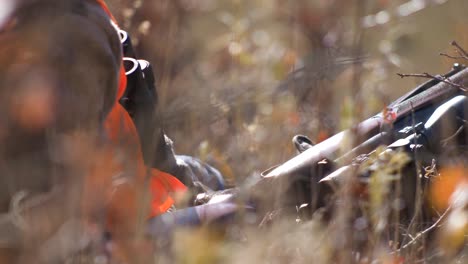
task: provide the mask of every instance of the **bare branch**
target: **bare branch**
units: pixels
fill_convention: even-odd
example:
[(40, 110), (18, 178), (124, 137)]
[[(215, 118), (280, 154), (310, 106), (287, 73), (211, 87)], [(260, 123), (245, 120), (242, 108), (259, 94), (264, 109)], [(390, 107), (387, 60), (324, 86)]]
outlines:
[(402, 78), (407, 77), (420, 77), (425, 78), (438, 80), (442, 82), (446, 83), (455, 87), (456, 87), (462, 91), (465, 92), (468, 90), (468, 88), (465, 87), (459, 84), (457, 84), (444, 77), (440, 76), (436, 76), (428, 73), (416, 74), (406, 74), (398, 73), (396, 74)]
[(458, 55), (452, 55), (445, 53), (439, 53), (439, 55), (452, 59), (461, 59), (468, 60), (468, 54), (456, 41), (452, 41), (451, 44), (453, 46), (457, 49), (455, 50)]
[(435, 228), (439, 226), (440, 222), (444, 219), (448, 212), (450, 211), (451, 207), (448, 207), (445, 211), (438, 219), (435, 223), (426, 229), (420, 232), (415, 236), (414, 237), (410, 236), (411, 238), (411, 240), (407, 243), (401, 247), (396, 251), (398, 252), (412, 245), (413, 244), (420, 238)]
[(463, 55), (458, 56), (454, 56), (446, 53), (439, 53), (440, 56), (449, 57), (447, 58), (454, 59), (463, 59), (468, 60), (468, 57), (466, 56), (461, 56)]
[(447, 138), (441, 140), (442, 145), (445, 146), (449, 143), (448, 142), (455, 138), (462, 132), (465, 127), (464, 125), (463, 125), (459, 127), (455, 133)]
[(452, 40), (451, 45), (456, 47), (458, 52), (464, 57), (468, 57), (468, 53), (455, 41), (453, 41)]

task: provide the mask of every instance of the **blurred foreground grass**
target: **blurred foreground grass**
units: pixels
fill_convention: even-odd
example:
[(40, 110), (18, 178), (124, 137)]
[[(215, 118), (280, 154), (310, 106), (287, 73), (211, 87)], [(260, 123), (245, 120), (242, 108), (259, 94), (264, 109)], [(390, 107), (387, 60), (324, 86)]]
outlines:
[[(129, 31), (139, 57), (150, 61), (156, 70), (160, 107), (167, 134), (173, 139), (177, 153), (196, 156), (220, 169), (231, 185), (236, 185), (248, 176), (258, 173), (295, 155), (291, 139), (295, 134), (305, 134), (317, 142), (379, 111), (395, 98), (416, 86), (421, 80), (397, 77), (396, 72), (412, 73), (427, 72), (436, 74), (446, 72), (454, 61), (437, 54), (451, 51), (450, 41), (457, 40), (463, 47), (468, 47), (466, 0), (400, 0), (396, 1), (298, 0), (109, 0), (110, 7), (125, 30)], [(181, 229), (176, 231), (170, 250), (154, 252), (154, 263), (414, 263), (438, 262), (466, 263), (467, 216), (465, 208), (448, 210), (453, 192), (466, 196), (466, 165), (458, 166), (443, 168), (440, 173), (445, 176), (435, 180), (441, 187), (431, 193), (429, 198), (441, 215), (434, 218), (449, 222), (429, 237), (415, 224), (411, 229), (399, 230), (398, 222), (391, 222), (382, 211), (393, 197), (388, 187), (391, 183), (384, 167), (373, 174), (367, 205), (358, 200), (348, 200), (346, 195), (340, 196), (335, 219), (328, 222), (319, 210), (310, 222), (278, 211), (259, 219), (245, 212), (225, 229), (217, 226), (205, 226), (199, 229)], [(399, 153), (393, 159), (396, 172), (407, 162), (407, 157)], [(396, 245), (395, 235), (400, 233), (409, 237), (405, 244)], [(251, 222), (262, 221), (260, 227), (252, 227)], [(354, 209), (364, 215), (354, 219)], [(92, 259), (90, 263), (102, 263), (103, 259)], [(88, 262), (82, 259), (78, 263)]]

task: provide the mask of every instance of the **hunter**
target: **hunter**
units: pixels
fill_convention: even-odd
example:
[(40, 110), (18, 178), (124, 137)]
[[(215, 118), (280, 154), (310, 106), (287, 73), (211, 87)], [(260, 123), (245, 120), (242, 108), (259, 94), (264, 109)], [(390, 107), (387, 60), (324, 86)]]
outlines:
[[(5, 11), (0, 18), (0, 111), (0, 176), (0, 262), (6, 256), (25, 263), (62, 261), (67, 255), (84, 248), (94, 241), (100, 241), (103, 233), (111, 234), (113, 245), (110, 253), (128, 264), (128, 256), (145, 247), (138, 244), (138, 227), (148, 218), (162, 214), (173, 208), (178, 195), (186, 193), (187, 187), (173, 175), (145, 165), (141, 150), (140, 140), (133, 121), (119, 101), (127, 86), (121, 43), (116, 22), (103, 0), (9, 0), (0, 5)], [(4, 250), (3, 245), (7, 245), (8, 250)]]

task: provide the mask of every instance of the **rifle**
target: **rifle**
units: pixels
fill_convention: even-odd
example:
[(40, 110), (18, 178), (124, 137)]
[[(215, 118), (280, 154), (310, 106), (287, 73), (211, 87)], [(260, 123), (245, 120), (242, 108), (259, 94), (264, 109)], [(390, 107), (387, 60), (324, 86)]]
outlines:
[[(435, 155), (439, 151), (438, 147), (443, 134), (440, 129), (443, 119), (457, 119), (461, 115), (466, 116), (467, 107), (466, 90), (459, 88), (468, 85), (468, 69), (461, 65), (455, 64), (450, 72), (428, 81), (418, 86), (389, 105), (386, 110), (367, 119), (350, 129), (343, 131), (308, 149), (280, 165), (267, 170), (253, 179), (249, 179), (243, 186), (223, 192), (208, 194), (207, 203), (201, 206), (193, 207), (170, 213), (150, 221), (149, 233), (153, 233), (157, 228), (157, 222), (164, 222), (166, 228), (171, 223), (182, 223), (184, 216), (191, 212), (191, 223), (208, 222), (214, 219), (210, 209), (217, 207), (224, 208), (223, 214), (233, 214), (237, 208), (230, 206), (240, 199), (246, 203), (248, 208), (255, 207), (256, 212), (263, 212), (286, 205), (297, 205), (310, 202), (310, 196), (302, 196), (302, 200), (294, 199), (289, 199), (291, 195), (289, 191), (299, 184), (303, 188), (307, 188), (309, 192), (319, 192), (318, 197), (322, 191), (329, 191), (323, 182), (331, 181), (336, 175), (340, 175), (338, 165), (346, 167), (357, 155), (369, 153), (380, 145), (395, 142), (389, 147), (399, 147), (413, 143), (425, 144)], [(353, 144), (349, 150), (343, 148), (346, 139), (353, 136)], [(335, 175), (325, 178), (330, 173)]]
[[(320, 181), (324, 173), (313, 174), (321, 164), (327, 163), (329, 168), (350, 160), (358, 155), (367, 153), (379, 145), (397, 140), (408, 135), (400, 131), (410, 129), (413, 124), (425, 123), (436, 109), (444, 103), (455, 97), (467, 93), (455, 85), (467, 86), (468, 80), (468, 69), (461, 65), (455, 64), (452, 70), (446, 74), (425, 82), (389, 105), (386, 110), (365, 120), (349, 130), (345, 130), (310, 148), (282, 164), (263, 173), (260, 180), (251, 187), (254, 196), (258, 199), (265, 201), (281, 197), (295, 181), (305, 177), (313, 177), (312, 181)], [(344, 142), (348, 136), (353, 136), (354, 145), (352, 149), (342, 149)]]

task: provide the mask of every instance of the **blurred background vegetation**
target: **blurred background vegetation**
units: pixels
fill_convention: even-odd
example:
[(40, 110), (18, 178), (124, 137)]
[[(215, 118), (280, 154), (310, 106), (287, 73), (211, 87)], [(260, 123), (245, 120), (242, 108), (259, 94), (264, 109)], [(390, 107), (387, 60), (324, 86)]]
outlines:
[[(250, 175), (258, 173), (295, 155), (291, 139), (295, 134), (304, 134), (318, 142), (366, 117), (378, 112), (394, 99), (423, 81), (415, 78), (400, 79), (395, 73), (446, 73), (455, 61), (439, 55), (440, 52), (454, 52), (450, 42), (455, 39), (462, 47), (468, 47), (468, 15), (468, 0), (376, 0), (372, 1), (318, 0), (108, 0), (110, 7), (124, 29), (130, 32), (138, 56), (151, 62), (156, 71), (159, 103), (167, 134), (174, 140), (176, 152), (196, 156), (220, 169), (231, 185), (235, 185)], [(315, 263), (340, 261), (347, 264), (346, 253), (341, 260), (330, 244), (339, 240), (340, 231), (326, 232), (318, 222), (313, 221), (291, 228), (290, 223), (280, 223), (264, 234), (250, 229), (240, 234), (233, 224), (227, 235), (247, 244), (220, 244), (224, 237), (205, 229), (187, 233), (182, 230), (176, 236), (176, 260), (181, 263), (216, 263), (221, 260), (236, 263)], [(379, 243), (377, 236), (363, 234), (368, 246), (365, 258), (355, 257), (358, 263), (414, 263), (416, 258), (405, 259), (390, 255)]]
[[(156, 70), (159, 98), (159, 109), (163, 116), (167, 134), (174, 140), (177, 153), (194, 155), (218, 167), (232, 184), (259, 170), (263, 170), (286, 159), (294, 154), (290, 138), (296, 134), (306, 134), (315, 141), (320, 141), (342, 128), (349, 126), (353, 120), (369, 116), (381, 110), (389, 102), (423, 80), (401, 79), (395, 74), (416, 72), (445, 73), (454, 61), (440, 56), (439, 52), (451, 51), (450, 41), (456, 40), (463, 46), (468, 46), (467, 17), (468, 2), (463, 0), (384, 0), (364, 1), (332, 0), (154, 0), (108, 0), (110, 7), (124, 29), (129, 31), (138, 56), (151, 62)], [(360, 80), (354, 80), (353, 68), (359, 70)]]

